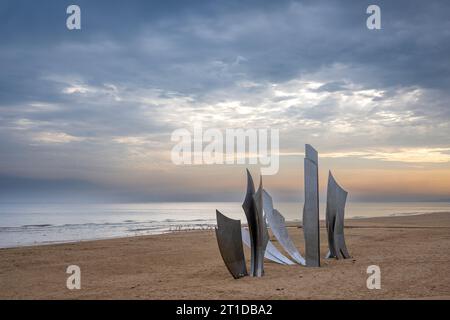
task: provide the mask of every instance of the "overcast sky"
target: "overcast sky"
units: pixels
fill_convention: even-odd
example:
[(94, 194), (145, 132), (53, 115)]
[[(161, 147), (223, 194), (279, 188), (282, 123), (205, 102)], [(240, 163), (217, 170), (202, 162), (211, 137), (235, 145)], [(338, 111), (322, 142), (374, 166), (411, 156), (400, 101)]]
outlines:
[[(245, 165), (174, 166), (170, 160), (171, 134), (177, 128), (190, 128), (200, 120), (205, 128), (274, 128), (280, 130), (281, 165), (278, 175), (265, 177), (264, 184), (277, 200), (302, 200), (304, 143), (310, 143), (319, 151), (321, 189), (325, 189), (328, 169), (355, 201), (450, 200), (450, 2), (446, 1), (171, 1), (45, 1), (1, 0), (0, 5), (0, 201), (32, 201), (41, 199), (124, 201), (242, 201), (245, 189)], [(81, 7), (82, 31), (69, 31), (66, 27), (66, 8), (73, 2)], [(368, 30), (366, 9), (370, 3), (381, 6), (382, 30)], [(250, 166), (252, 172), (258, 176), (258, 166)]]

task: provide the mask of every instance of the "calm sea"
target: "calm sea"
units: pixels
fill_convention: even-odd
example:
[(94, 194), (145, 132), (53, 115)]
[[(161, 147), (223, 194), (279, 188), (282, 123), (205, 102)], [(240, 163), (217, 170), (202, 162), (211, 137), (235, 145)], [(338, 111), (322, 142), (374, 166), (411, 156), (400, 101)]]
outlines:
[[(215, 224), (215, 210), (217, 209), (228, 216), (246, 222), (240, 203), (158, 203), (136, 204), (91, 204), (87, 205), (49, 204), (0, 204), (0, 247), (9, 247), (99, 239), (140, 235), (158, 234), (180, 230), (212, 228)], [(450, 203), (435, 203), (429, 202), (419, 203), (410, 202), (406, 203), (347, 203), (346, 217), (358, 218), (397, 215), (416, 214), (429, 212), (450, 211)], [(287, 221), (300, 221), (303, 203), (279, 203), (276, 207), (285, 217)], [(321, 215), (324, 219), (324, 208), (322, 204)]]

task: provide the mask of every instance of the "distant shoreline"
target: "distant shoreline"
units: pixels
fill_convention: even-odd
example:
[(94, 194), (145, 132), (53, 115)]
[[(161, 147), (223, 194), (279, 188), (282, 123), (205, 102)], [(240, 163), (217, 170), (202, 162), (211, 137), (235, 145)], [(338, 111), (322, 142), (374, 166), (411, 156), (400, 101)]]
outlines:
[[(14, 248), (21, 248), (43, 246), (47, 246), (63, 244), (80, 243), (94, 241), (120, 239), (124, 239), (136, 237), (156, 236), (157, 235), (168, 234), (180, 232), (189, 232), (202, 231), (212, 229), (214, 229), (215, 224), (209, 224), (207, 228), (205, 223), (197, 225), (188, 223), (183, 225), (181, 230), (175, 230), (159, 231), (150, 234), (134, 235), (123, 236), (123, 235), (107, 237), (103, 237), (82, 239), (70, 240), (54, 241), (31, 243), (20, 245), (0, 246), (0, 250)], [(398, 217), (402, 217), (426, 215), (445, 212), (446, 211), (441, 211), (437, 212), (418, 213), (414, 212), (390, 214), (385, 216), (375, 217), (352, 217), (345, 220), (346, 222), (345, 228), (365, 228), (365, 226), (359, 225), (354, 227), (348, 224), (354, 221), (359, 221), (369, 219), (381, 219)], [(288, 228), (302, 228), (301, 220), (296, 220), (292, 221), (285, 221)], [(35, 225), (27, 225), (21, 227), (35, 227), (39, 228), (54, 227), (65, 227), (63, 226), (56, 226), (49, 224), (39, 224)], [(325, 228), (325, 220), (321, 218), (320, 223), (321, 228)], [(243, 226), (247, 225), (245, 221), (241, 221)]]
[[(222, 261), (213, 231), (180, 232), (158, 235), (141, 236), (26, 247), (0, 249), (0, 299), (234, 299), (420, 299), (427, 298), (450, 299), (450, 275), (448, 271), (450, 260), (450, 212), (396, 217), (387, 217), (346, 220), (346, 241), (352, 258), (346, 260), (322, 259), (322, 268), (307, 268), (300, 266), (284, 266), (265, 261), (265, 277), (258, 279), (249, 277), (237, 280), (232, 279)], [(81, 269), (82, 289), (71, 291), (66, 288), (66, 268), (70, 265), (78, 265)], [(368, 290), (366, 286), (368, 265), (379, 265), (382, 273), (382, 290)], [(293, 226), (288, 230), (296, 246), (303, 253), (304, 247), (302, 230)], [(321, 252), (323, 256), (327, 249), (326, 229), (321, 228)], [(247, 262), (249, 266), (249, 250), (245, 248)]]

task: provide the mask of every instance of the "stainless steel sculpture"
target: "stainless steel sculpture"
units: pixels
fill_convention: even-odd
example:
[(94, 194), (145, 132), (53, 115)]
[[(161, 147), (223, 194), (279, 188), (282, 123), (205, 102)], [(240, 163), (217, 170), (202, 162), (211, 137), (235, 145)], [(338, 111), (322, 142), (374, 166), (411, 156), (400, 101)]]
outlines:
[[(265, 258), (274, 262), (285, 265), (294, 265), (295, 263), (281, 253), (273, 244), (269, 239), (264, 256)], [(251, 248), (250, 236), (249, 232), (246, 228), (242, 228), (241, 230), (243, 243), (250, 248)]]
[(247, 192), (242, 206), (246, 216), (250, 235), (251, 253), (251, 270), (250, 274), (253, 276), (260, 277), (264, 275), (264, 255), (269, 238), (267, 229), (263, 214), (262, 191), (262, 177), (261, 179), (260, 186), (256, 194), (255, 191), (253, 180), (249, 171), (247, 169)]
[(319, 200), (318, 177), (318, 153), (310, 144), (305, 144), (304, 177), (305, 199), (303, 213), (303, 229), (305, 241), (305, 254), (306, 266), (311, 267), (320, 267), (320, 240), (319, 217)]
[(329, 251), (326, 258), (334, 258), (338, 259), (343, 258), (345, 259), (350, 258), (345, 242), (344, 235), (344, 223), (345, 205), (348, 192), (338, 185), (330, 170), (328, 179), (327, 194), (326, 221), (326, 225), (328, 236)]
[(251, 256), (251, 260), (250, 275), (253, 276), (255, 272), (255, 268), (256, 248), (255, 243), (256, 245), (256, 215), (255, 211), (254, 206), (253, 196), (255, 192), (254, 187), (254, 183), (251, 174), (247, 169), (247, 189), (245, 198), (242, 207), (246, 216), (250, 236)]
[(271, 229), (273, 234), (283, 248), (298, 264), (305, 265), (305, 260), (298, 251), (294, 244), (289, 236), (288, 231), (285, 224), (285, 220), (283, 216), (277, 210), (273, 208), (273, 204), (272, 197), (264, 189), (263, 193), (263, 197), (264, 211), (266, 219)]
[[(245, 213), (249, 229), (241, 228), (240, 220), (234, 220), (227, 217), (216, 210), (217, 222), (216, 235), (221, 255), (227, 268), (235, 279), (248, 275), (245, 260), (242, 243), (246, 244), (251, 249), (251, 276), (260, 277), (264, 275), (264, 257), (279, 264), (292, 265), (296, 263), (310, 267), (320, 267), (320, 241), (319, 208), (318, 163), (318, 153), (310, 144), (305, 144), (304, 175), (305, 199), (303, 211), (303, 229), (305, 241), (305, 259), (299, 252), (289, 236), (284, 218), (279, 211), (273, 208), (273, 201), (269, 193), (263, 189), (261, 177), (259, 188), (256, 193), (251, 173), (247, 170), (247, 191), (242, 207)], [(328, 181), (326, 216), (326, 224), (329, 248), (326, 258), (350, 258), (345, 242), (344, 233), (344, 217), (347, 192), (339, 186), (330, 171)], [(294, 260), (294, 262), (282, 254), (269, 239), (266, 220), (279, 243)]]
[(231, 219), (222, 214), (216, 209), (217, 226), (216, 230), (216, 236), (220, 252), (224, 262), (231, 275), (236, 279), (243, 277), (248, 275), (246, 267), (242, 243), (241, 226), (240, 220)]

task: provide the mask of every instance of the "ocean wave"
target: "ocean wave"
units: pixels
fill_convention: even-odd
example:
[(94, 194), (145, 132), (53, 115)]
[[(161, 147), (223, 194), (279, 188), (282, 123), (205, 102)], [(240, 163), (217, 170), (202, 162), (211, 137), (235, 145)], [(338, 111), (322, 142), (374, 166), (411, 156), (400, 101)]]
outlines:
[(50, 227), (54, 225), (52, 224), (33, 224), (29, 225), (23, 225), (20, 227), (24, 228), (39, 227)]

